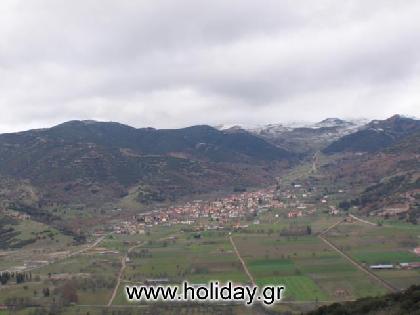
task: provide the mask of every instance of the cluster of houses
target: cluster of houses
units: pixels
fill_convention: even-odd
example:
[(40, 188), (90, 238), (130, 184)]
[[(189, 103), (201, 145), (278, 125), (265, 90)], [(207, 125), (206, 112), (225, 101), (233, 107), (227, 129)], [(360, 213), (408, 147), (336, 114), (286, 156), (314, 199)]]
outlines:
[(200, 218), (207, 218), (211, 221), (221, 224), (229, 223), (233, 220), (246, 217), (248, 215), (257, 214), (272, 208), (279, 208), (283, 207), (283, 203), (274, 198), (274, 188), (269, 188), (256, 191), (230, 195), (226, 197), (212, 201), (197, 200), (183, 204), (185, 205), (172, 206), (161, 211), (156, 211), (142, 215), (139, 220), (147, 225), (168, 224), (193, 224)]
[[(283, 190), (280, 192), (278, 192), (278, 198), (284, 202), (284, 206), (291, 209), (287, 214), (287, 218), (291, 219), (300, 217), (308, 215), (312, 215), (316, 212), (316, 208), (320, 206), (327, 209), (330, 215), (339, 215), (340, 211), (333, 205), (329, 201), (329, 196), (324, 194), (317, 193), (315, 187), (307, 187), (307, 185), (298, 184), (294, 184), (288, 189)], [(344, 191), (340, 190), (339, 192), (341, 193)]]
[(225, 197), (211, 201), (195, 200), (182, 205), (178, 205), (141, 214), (129, 221), (121, 222), (114, 226), (114, 232), (118, 234), (143, 234), (146, 228), (158, 225), (171, 225), (178, 224), (191, 225), (196, 223), (200, 219), (207, 219), (205, 224), (204, 229), (218, 229), (233, 222), (239, 224), (240, 219), (247, 218), (254, 218), (254, 224), (258, 224), (257, 215), (271, 208), (278, 209), (282, 208), (290, 210), (285, 213), (285, 217), (290, 219), (314, 214), (320, 202), (324, 204), (324, 208), (329, 210), (330, 215), (339, 215), (339, 210), (328, 202), (328, 195), (315, 196), (313, 191), (299, 184), (295, 184), (288, 189), (278, 191), (274, 188), (269, 188), (229, 195)]
[(113, 226), (113, 232), (116, 234), (126, 234), (130, 235), (139, 234), (145, 234), (145, 225), (146, 224), (137, 222), (137, 220), (132, 220), (134, 221), (122, 221), (117, 224)]
[(204, 218), (208, 220), (205, 229), (217, 229), (233, 221), (237, 222), (247, 216), (255, 216), (271, 208), (282, 208), (284, 204), (274, 197), (275, 193), (275, 188), (268, 188), (255, 191), (233, 194), (226, 197), (212, 201), (197, 200), (180, 205), (153, 211), (139, 215), (131, 221), (126, 221), (120, 222), (113, 227), (115, 234), (141, 234), (145, 232), (145, 229), (157, 225), (168, 225), (181, 224), (190, 225), (195, 223), (200, 219)]

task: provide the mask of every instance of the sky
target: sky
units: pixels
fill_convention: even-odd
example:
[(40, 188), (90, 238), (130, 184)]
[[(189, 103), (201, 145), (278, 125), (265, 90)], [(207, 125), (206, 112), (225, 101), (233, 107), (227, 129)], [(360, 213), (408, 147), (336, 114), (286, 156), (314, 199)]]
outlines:
[(68, 1), (46, 0), (0, 0), (0, 133), (50, 126), (72, 119), (90, 119), (121, 122), (137, 127), (175, 128), (198, 124), (239, 124), (252, 125), (298, 121), (318, 121), (328, 117), (382, 119), (397, 114), (420, 117), (420, 1), (414, 0), (397, 1), (381, 0), (340, 1), (332, 0), (210, 0), (76, 0)]

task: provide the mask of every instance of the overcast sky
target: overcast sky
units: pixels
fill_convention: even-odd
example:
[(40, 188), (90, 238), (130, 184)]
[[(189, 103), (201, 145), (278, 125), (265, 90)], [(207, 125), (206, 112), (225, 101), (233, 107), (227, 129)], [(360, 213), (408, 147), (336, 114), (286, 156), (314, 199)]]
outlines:
[(396, 113), (420, 117), (420, 0), (397, 1), (271, 0), (166, 0), (60, 0), (0, 0), (0, 132), (50, 126), (71, 119), (90, 119), (119, 121), (138, 127), (179, 127), (196, 124), (229, 124), (236, 123), (255, 124), (294, 121), (316, 121), (328, 117), (357, 118), (385, 118)]

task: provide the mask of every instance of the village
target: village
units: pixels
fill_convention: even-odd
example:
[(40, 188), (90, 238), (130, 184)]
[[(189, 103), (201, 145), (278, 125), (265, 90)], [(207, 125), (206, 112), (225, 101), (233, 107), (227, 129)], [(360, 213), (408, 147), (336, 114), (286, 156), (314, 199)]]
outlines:
[[(141, 234), (145, 233), (145, 229), (160, 225), (164, 225), (169, 226), (178, 224), (193, 225), (199, 222), (201, 228), (207, 230), (223, 229), (227, 226), (234, 228), (245, 228), (249, 225), (240, 223), (244, 221), (250, 221), (254, 224), (259, 224), (259, 215), (271, 209), (282, 209), (284, 219), (290, 219), (313, 215), (320, 209), (332, 216), (339, 215), (340, 211), (336, 206), (334, 202), (329, 202), (329, 195), (319, 195), (314, 193), (314, 188), (309, 188), (299, 184), (292, 184), (289, 188), (280, 190), (275, 187), (228, 195), (228, 196), (210, 201), (196, 200), (181, 205), (171, 206), (165, 209), (157, 210), (133, 216), (132, 220), (119, 222), (114, 225), (113, 229), (116, 234)], [(276, 214), (277, 219), (280, 214)]]

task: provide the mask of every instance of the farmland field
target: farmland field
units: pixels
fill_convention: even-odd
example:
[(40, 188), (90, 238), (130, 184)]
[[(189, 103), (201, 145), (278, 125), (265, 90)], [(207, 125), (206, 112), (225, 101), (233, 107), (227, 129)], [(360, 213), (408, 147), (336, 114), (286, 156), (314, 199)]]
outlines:
[[(36, 269), (32, 273), (32, 280), (25, 288), (15, 285), (10, 287), (7, 292), (1, 289), (0, 304), (17, 295), (47, 305), (60, 294), (61, 287), (70, 284), (76, 288), (77, 304), (66, 309), (67, 314), (78, 314), (89, 310), (89, 314), (101, 314), (101, 307), (111, 303), (113, 307), (131, 307), (126, 311), (133, 310), (133, 304), (126, 301), (125, 286), (140, 284), (152, 279), (163, 279), (166, 283), (176, 285), (187, 279), (191, 284), (203, 284), (215, 279), (221, 283), (229, 281), (239, 284), (249, 284), (251, 280), (246, 273), (229, 239), (231, 237), (257, 285), (286, 285), (283, 303), (278, 304), (272, 310), (298, 312), (312, 309), (317, 306), (334, 302), (353, 300), (361, 297), (382, 295), (389, 291), (381, 283), (369, 276), (324, 242), (317, 234), (342, 221), (342, 217), (329, 216), (321, 212), (308, 217), (286, 219), (282, 209), (273, 209), (261, 214), (259, 224), (251, 224), (248, 228), (236, 230), (231, 229), (208, 231), (193, 229), (187, 226), (157, 227), (142, 235), (107, 235), (96, 248)], [(328, 231), (324, 236), (350, 257), (366, 268), (371, 264), (379, 264), (420, 261), (419, 257), (414, 255), (411, 249), (417, 245), (418, 230), (400, 223), (378, 226), (369, 225), (356, 221), (351, 223), (343, 222)], [(402, 289), (413, 283), (420, 283), (420, 270), (396, 270), (374, 271), (380, 278), (398, 288)], [(116, 286), (123, 256), (127, 255), (126, 262), (114, 300), (110, 300), (112, 292)], [(239, 306), (232, 306), (229, 311), (233, 314), (246, 314), (252, 310)], [(303, 227), (305, 232), (301, 235), (284, 235), (285, 231)], [(156, 306), (139, 304), (136, 312), (140, 314)], [(46, 287), (51, 288), (52, 295), (46, 297), (41, 294)], [(206, 310), (197, 307), (196, 314), (206, 314)], [(184, 306), (176, 306), (181, 312)], [(171, 312), (167, 308), (162, 314)], [(84, 248), (74, 246), (74, 250)], [(56, 246), (56, 250), (64, 248)]]
[(401, 223), (381, 226), (371, 226), (353, 223), (355, 224), (343, 224), (329, 231), (328, 237), (334, 244), (345, 251), (356, 260), (367, 268), (371, 265), (385, 264), (386, 265), (395, 265), (395, 268), (391, 270), (372, 271), (398, 289), (403, 289), (414, 283), (420, 283), (420, 270), (402, 270), (398, 267), (400, 263), (405, 263), (420, 262), (420, 257), (413, 254), (413, 248), (417, 246), (418, 233), (418, 229), (413, 229), (412, 225), (402, 224)]

